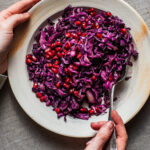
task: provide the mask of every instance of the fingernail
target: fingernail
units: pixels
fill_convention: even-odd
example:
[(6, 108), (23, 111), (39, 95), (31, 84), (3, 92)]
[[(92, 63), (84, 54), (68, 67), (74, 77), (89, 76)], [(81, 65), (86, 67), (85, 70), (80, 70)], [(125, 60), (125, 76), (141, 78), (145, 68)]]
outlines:
[(106, 125), (109, 129), (113, 129), (114, 127), (114, 123), (112, 121), (108, 121), (106, 124)]

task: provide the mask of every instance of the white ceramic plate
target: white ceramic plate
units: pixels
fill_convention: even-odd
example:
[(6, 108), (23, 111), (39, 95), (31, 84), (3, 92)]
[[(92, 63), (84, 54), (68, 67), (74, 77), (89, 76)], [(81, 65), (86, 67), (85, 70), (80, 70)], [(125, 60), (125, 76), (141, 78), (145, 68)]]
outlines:
[(24, 25), (19, 27), (16, 33), (9, 59), (9, 63), (8, 70), (9, 80), (13, 91), (19, 104), (30, 117), (36, 122), (43, 127), (56, 133), (63, 135), (74, 137), (89, 137), (94, 135), (96, 133), (90, 127), (90, 123), (93, 121), (98, 121), (107, 120), (108, 114), (97, 116), (99, 117), (93, 117), (86, 121), (78, 119), (74, 119), (70, 117), (67, 118), (67, 122), (64, 122), (63, 118), (58, 119), (55, 113), (51, 107), (47, 107), (37, 99), (31, 89), (33, 84), (29, 81), (25, 61), (25, 57), (28, 52), (31, 51), (32, 37), (35, 33), (39, 26), (50, 16), (55, 20), (60, 17), (60, 13), (64, 8), (70, 4), (73, 6), (93, 7), (104, 10), (109, 11), (123, 19), (127, 26), (131, 27), (131, 33), (135, 41), (136, 46), (139, 53), (138, 60), (135, 62), (133, 67), (129, 69), (128, 74), (132, 75), (132, 78), (127, 82), (122, 83), (117, 91), (118, 100), (115, 104), (115, 107), (123, 119), (124, 123), (126, 123), (134, 117), (139, 111), (142, 107), (146, 101), (149, 95), (150, 89), (150, 41), (150, 35), (147, 27), (143, 20), (137, 12), (130, 6), (122, 0), (58, 0), (45, 0), (31, 10), (32, 16), (29, 22)]

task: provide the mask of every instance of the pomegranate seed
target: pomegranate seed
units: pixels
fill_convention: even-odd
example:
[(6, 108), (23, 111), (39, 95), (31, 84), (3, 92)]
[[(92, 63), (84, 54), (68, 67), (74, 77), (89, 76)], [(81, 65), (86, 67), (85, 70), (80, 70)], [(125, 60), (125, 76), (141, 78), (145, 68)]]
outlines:
[(86, 27), (86, 23), (84, 21), (82, 24), (82, 28), (85, 29)]
[(95, 29), (95, 24), (94, 23), (91, 24), (93, 29), (94, 27)]
[(63, 49), (63, 51), (65, 54), (67, 50), (65, 49)]
[(68, 89), (69, 87), (69, 85), (68, 84), (64, 83), (64, 87)]
[(73, 65), (69, 65), (69, 68), (73, 68)]
[(50, 47), (52, 50), (55, 46), (53, 42), (50, 46)]
[(100, 112), (100, 109), (97, 107), (95, 108), (97, 112)]
[(113, 79), (112, 75), (110, 75), (109, 80), (110, 81), (114, 80)]
[(92, 78), (93, 81), (96, 80), (96, 76), (93, 75)]
[(98, 29), (99, 28), (99, 24), (96, 24), (96, 28)]
[(106, 12), (106, 16), (111, 17), (113, 15), (109, 12)]
[(65, 46), (66, 49), (69, 49), (71, 46), (70, 42), (67, 42)]
[(95, 16), (96, 14), (96, 12), (94, 11), (90, 13), (91, 16)]
[(73, 66), (74, 71), (75, 70), (78, 70), (78, 67), (77, 66)]
[(56, 56), (53, 57), (54, 61), (55, 60), (59, 58)]
[(56, 60), (54, 64), (57, 65), (61, 62), (57, 60), (57, 62)]
[(62, 57), (62, 53), (58, 52), (57, 55), (58, 57)]
[(79, 96), (79, 92), (78, 91), (74, 91), (74, 95), (78, 97)]
[(57, 82), (56, 85), (57, 88), (60, 88), (60, 82)]
[(48, 59), (50, 59), (50, 56), (47, 54), (44, 56)]
[(80, 39), (78, 42), (79, 46), (82, 42)]
[(83, 56), (82, 55), (80, 52), (77, 56), (78, 60), (79, 59)]
[(53, 57), (54, 56), (53, 52), (48, 52), (47, 54), (51, 57)]
[(33, 87), (35, 90), (38, 86), (38, 83), (35, 82), (33, 85)]
[(122, 28), (121, 31), (124, 35), (125, 34), (127, 33), (127, 30), (124, 28)]
[(47, 63), (46, 66), (47, 68), (51, 68), (52, 66), (52, 64), (51, 63)]
[(69, 92), (71, 94), (73, 94), (74, 90), (75, 89), (70, 89)]
[(56, 47), (58, 48), (55, 48), (57, 52), (61, 50), (61, 47)]
[(51, 50), (52, 55), (54, 56), (56, 53), (57, 52), (53, 50), (52, 52)]
[(84, 20), (87, 22), (90, 20), (87, 18)]
[(26, 54), (26, 59), (29, 59), (27, 58), (31, 59), (32, 57), (31, 53), (30, 55), (29, 53), (27, 56)]
[(77, 47), (77, 50), (80, 51), (80, 47)]
[(90, 12), (94, 11), (94, 8), (90, 8), (89, 7), (88, 12)]
[(69, 32), (64, 35), (68, 38), (72, 37), (71, 36), (71, 34)]
[(73, 38), (78, 39), (78, 35), (76, 33), (72, 33)]
[(57, 69), (59, 68), (59, 65), (54, 64), (53, 67)]
[(72, 76), (72, 72), (69, 71), (69, 75)]
[(41, 103), (42, 102), (46, 101), (46, 96), (42, 96), (40, 99)]
[(80, 108), (80, 111), (83, 112), (88, 112), (88, 109), (86, 108)]
[(38, 59), (34, 56), (32, 56), (32, 59), (35, 63), (37, 60)]
[(56, 75), (58, 72), (59, 71), (55, 68), (52, 68), (52, 70)]
[(102, 34), (98, 33), (97, 32), (96, 36), (101, 39), (102, 39)]
[(58, 108), (55, 109), (55, 110), (58, 115), (60, 113), (60, 109)]
[(81, 21), (77, 21), (74, 23), (78, 26), (80, 26), (81, 25)]
[(93, 115), (94, 114), (94, 110), (92, 109), (90, 109), (89, 112), (90, 115)]
[(88, 33), (82, 33), (82, 35), (84, 38), (87, 34)]
[(26, 60), (26, 64), (31, 64), (32, 62), (32, 60), (28, 58)]
[(56, 46), (62, 46), (61, 42), (60, 41), (56, 41)]
[(70, 82), (70, 78), (67, 78), (65, 81), (65, 83), (69, 83)]
[(49, 49), (48, 47), (45, 51), (45, 53), (47, 53), (51, 51), (50, 47)]
[(82, 34), (81, 31), (78, 31), (78, 35), (81, 35)]
[(68, 72), (68, 68), (64, 68), (64, 70), (67, 74)]
[(41, 96), (43, 95), (39, 92), (36, 92), (36, 96), (39, 98), (43, 97)]

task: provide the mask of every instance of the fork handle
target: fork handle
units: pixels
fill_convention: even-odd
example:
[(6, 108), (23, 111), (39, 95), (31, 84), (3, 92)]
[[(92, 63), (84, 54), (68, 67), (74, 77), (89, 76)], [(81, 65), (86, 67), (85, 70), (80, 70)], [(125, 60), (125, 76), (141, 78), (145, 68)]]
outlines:
[[(116, 137), (116, 131), (114, 127), (114, 129), (108, 144), (106, 150), (117, 150)], [(115, 85), (113, 85), (111, 92), (110, 100), (110, 104), (109, 115), (108, 120), (109, 120), (113, 121), (111, 115), (111, 113), (113, 109), (113, 103), (114, 97)]]

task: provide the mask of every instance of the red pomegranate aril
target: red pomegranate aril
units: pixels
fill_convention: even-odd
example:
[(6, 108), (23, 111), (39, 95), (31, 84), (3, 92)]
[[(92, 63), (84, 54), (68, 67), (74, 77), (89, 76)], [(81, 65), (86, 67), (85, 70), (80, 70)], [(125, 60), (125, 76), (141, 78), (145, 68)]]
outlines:
[(54, 56), (53, 52), (48, 52), (47, 54), (51, 57), (53, 57)]
[(61, 47), (57, 47), (56, 50), (57, 52), (61, 50)]
[(32, 57), (31, 53), (30, 55), (29, 53), (27, 56), (26, 54), (26, 59), (31, 59)]
[(73, 94), (74, 90), (75, 89), (70, 89), (69, 92), (71, 94)]
[(74, 95), (78, 97), (79, 96), (79, 92), (78, 91), (74, 91)]
[(60, 82), (57, 82), (56, 85), (57, 88), (60, 88)]
[(72, 33), (73, 39), (74, 37), (77, 41), (78, 38), (78, 35), (76, 33)]
[(55, 45), (53, 42), (50, 46), (51, 49), (54, 49)]
[(94, 11), (90, 13), (91, 16), (95, 16), (96, 14), (96, 12)]
[(77, 21), (74, 23), (78, 26), (81, 25), (81, 21)]
[(38, 83), (35, 82), (33, 85), (34, 90), (35, 89), (38, 88)]
[(102, 39), (102, 34), (98, 33), (97, 32), (96, 36), (101, 39)]
[(89, 112), (90, 115), (93, 115), (94, 114), (94, 110), (92, 109), (90, 109)]
[(60, 113), (60, 109), (58, 108), (55, 109), (55, 110), (58, 115)]
[(78, 60), (79, 59), (83, 56), (82, 55), (80, 52), (77, 56)]
[(106, 16), (111, 17), (113, 15), (109, 12), (106, 12)]
[(71, 46), (70, 42), (67, 42), (65, 46), (66, 49), (69, 49)]
[(70, 86), (67, 84), (65, 82), (63, 86), (68, 89)]
[(69, 70), (68, 69), (68, 68), (64, 68), (64, 70), (67, 74)]
[(78, 67), (77, 66), (73, 66), (73, 70), (78, 70)]
[(81, 35), (82, 34), (81, 31), (78, 31), (78, 35)]
[(88, 12), (90, 12), (94, 11), (94, 8), (90, 8), (89, 7)]
[(53, 59), (56, 60), (59, 58), (56, 56), (54, 56)]
[(100, 112), (100, 109), (97, 107), (95, 108), (97, 112)]
[(112, 81), (113, 79), (112, 75), (109, 76), (109, 81)]
[(32, 56), (32, 59), (35, 63), (37, 60), (38, 59), (34, 56)]
[(60, 41), (56, 41), (56, 46), (62, 46), (62, 43)]
[(52, 68), (52, 70), (56, 75), (58, 72), (59, 71), (55, 68)]
[(125, 34), (127, 33), (127, 30), (124, 28), (122, 28), (121, 31), (124, 35)]
[(99, 28), (99, 24), (96, 24), (96, 28), (98, 29)]
[(82, 35), (84, 38), (87, 34), (88, 33), (82, 33)]
[(85, 29), (86, 27), (86, 23), (84, 21), (82, 24), (82, 28)]
[(50, 56), (47, 54), (44, 56), (48, 59), (50, 59)]
[(93, 75), (92, 78), (93, 81), (96, 80), (96, 76)]
[(70, 78), (66, 78), (65, 83), (69, 83), (70, 82)]
[(49, 49), (48, 47), (45, 51), (45, 53), (47, 53), (51, 51), (50, 47)]
[(88, 109), (86, 108), (80, 108), (80, 111), (83, 112), (88, 112)]
[(65, 37), (70, 38), (71, 36), (71, 34), (69, 32), (65, 34)]
[(87, 22), (90, 20), (87, 18), (84, 20)]
[(47, 68), (51, 68), (52, 66), (52, 64), (51, 63), (47, 63), (46, 66)]
[(39, 92), (36, 92), (36, 96), (39, 98), (43, 97), (41, 96), (43, 95)]
[(63, 49), (63, 52), (66, 53), (68, 51), (65, 49)]
[(32, 60), (28, 58), (26, 60), (26, 64), (31, 64), (32, 62)]
[(59, 68), (59, 65), (54, 64), (53, 67), (57, 69)]
[(61, 62), (57, 60), (57, 62), (56, 60), (54, 64), (57, 65)]
[(73, 65), (69, 65), (69, 68), (73, 68)]
[(94, 27), (95, 29), (95, 24), (94, 23), (91, 24), (93, 29)]
[(46, 96), (42, 96), (40, 99), (41, 103), (42, 102), (46, 101)]
[(57, 55), (58, 57), (62, 57), (62, 53), (58, 52)]

